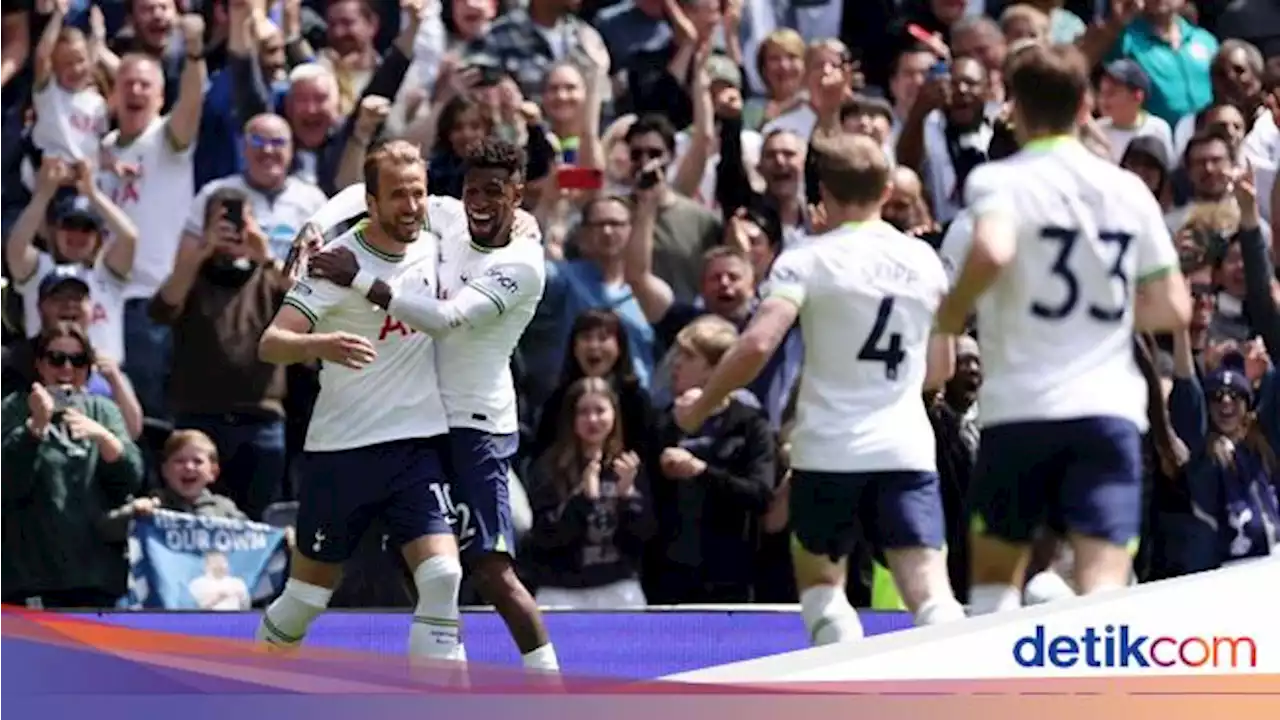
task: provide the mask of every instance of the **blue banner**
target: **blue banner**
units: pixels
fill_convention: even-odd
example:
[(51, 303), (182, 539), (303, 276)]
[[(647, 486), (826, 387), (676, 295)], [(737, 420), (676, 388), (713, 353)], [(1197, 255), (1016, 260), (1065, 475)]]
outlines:
[(245, 610), (276, 595), (286, 579), (288, 557), (284, 531), (261, 523), (157, 510), (151, 517), (137, 518), (131, 525), (128, 548), (130, 570), (128, 604), (132, 608), (223, 610)]

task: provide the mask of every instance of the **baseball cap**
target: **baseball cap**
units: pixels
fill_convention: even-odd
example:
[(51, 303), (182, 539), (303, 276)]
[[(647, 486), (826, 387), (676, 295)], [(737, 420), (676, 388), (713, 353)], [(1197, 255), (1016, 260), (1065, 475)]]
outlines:
[(1104, 75), (1134, 90), (1149, 94), (1150, 90), (1150, 80), (1147, 74), (1135, 61), (1128, 59), (1120, 59), (1107, 64), (1104, 69)]
[(707, 61), (707, 72), (712, 83), (719, 82), (727, 84), (740, 89), (743, 83), (743, 79), (741, 70), (736, 63), (727, 56), (717, 53), (710, 56)]
[(39, 284), (39, 298), (43, 299), (54, 292), (69, 284), (78, 284), (86, 293), (90, 293), (89, 270), (81, 265), (68, 264), (56, 266)]
[(98, 231), (102, 230), (102, 221), (94, 209), (91, 201), (83, 195), (71, 195), (51, 205), (48, 220), (56, 226), (71, 226), (83, 229)]

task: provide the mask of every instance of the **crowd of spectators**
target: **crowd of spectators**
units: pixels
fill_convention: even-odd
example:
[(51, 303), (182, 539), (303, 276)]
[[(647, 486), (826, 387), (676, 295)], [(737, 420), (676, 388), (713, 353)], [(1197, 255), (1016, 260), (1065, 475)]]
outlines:
[[(1028, 42), (1076, 43), (1096, 68), (1094, 115), (1081, 140), (1142, 178), (1163, 206), (1198, 304), (1190, 334), (1140, 342), (1152, 390), (1149, 521), (1134, 567), (1140, 581), (1199, 571), (1277, 551), (1280, 435), (1271, 357), (1280, 357), (1274, 229), (1280, 218), (1280, 2), (1256, 0), (309, 0), (6, 0), (3, 11), (3, 149), (0, 206), (4, 237), (3, 600), (56, 606), (112, 606), (125, 588), (123, 550), (129, 519), (162, 508), (288, 524), (297, 457), (317, 385), (315, 368), (270, 366), (256, 359), (257, 342), (289, 284), (281, 265), (304, 221), (332, 195), (359, 180), (366, 147), (381, 136), (411, 138), (429, 159), (431, 193), (459, 195), (462, 152), (490, 132), (521, 142), (528, 152), (526, 205), (543, 227), (547, 268), (546, 294), (514, 360), (524, 428), (517, 486), (529, 500), (519, 564), (543, 602), (587, 608), (710, 602), (795, 602), (787, 551), (788, 422), (805, 350), (797, 327), (749, 388), (693, 436), (673, 423), (672, 398), (703, 383), (752, 314), (772, 260), (825, 222), (805, 154), (814, 133), (863, 133), (879, 141), (895, 166), (885, 220), (943, 252), (965, 227), (964, 180), (977, 165), (1016, 151), (1001, 79), (1006, 56)], [(965, 599), (965, 498), (980, 426), (981, 346), (962, 337), (956, 374), (941, 394), (929, 397), (948, 519), (954, 588)], [(348, 575), (346, 604), (411, 604), (376, 537)], [(851, 562), (850, 594), (860, 606), (871, 602), (872, 561)]]

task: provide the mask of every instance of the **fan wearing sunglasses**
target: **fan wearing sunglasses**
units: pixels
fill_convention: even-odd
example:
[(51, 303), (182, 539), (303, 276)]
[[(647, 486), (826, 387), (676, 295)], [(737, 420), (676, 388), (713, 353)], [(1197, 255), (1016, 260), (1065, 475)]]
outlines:
[(0, 409), (5, 477), (3, 564), (5, 575), (3, 602), (21, 604), (38, 597), (44, 607), (111, 607), (124, 592), (127, 569), (120, 545), (108, 545), (94, 529), (106, 511), (123, 503), (143, 486), (144, 467), (140, 451), (130, 438), (120, 411), (110, 399), (85, 392), (95, 355), (86, 332), (76, 324), (64, 321), (48, 325), (34, 341), (38, 381), (28, 389), (6, 395)]
[[(53, 266), (38, 285), (37, 326), (47, 328), (62, 322), (70, 323), (85, 331), (93, 342), (100, 333), (103, 304), (96, 300), (102, 288), (96, 284), (95, 272), (79, 264)], [(143, 426), (143, 413), (134, 388), (114, 357), (97, 352), (84, 385), (84, 392), (112, 400), (123, 416), (131, 437), (139, 437)], [(4, 388), (25, 387), (34, 381), (41, 381), (38, 367), (40, 358), (33, 339), (18, 341), (5, 349), (3, 371)]]

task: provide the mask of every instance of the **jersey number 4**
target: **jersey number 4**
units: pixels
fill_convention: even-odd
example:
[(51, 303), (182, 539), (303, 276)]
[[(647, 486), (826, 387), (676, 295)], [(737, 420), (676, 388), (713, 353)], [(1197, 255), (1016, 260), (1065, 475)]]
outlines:
[(857, 359), (862, 361), (879, 362), (884, 364), (886, 378), (891, 381), (897, 379), (898, 366), (904, 361), (906, 354), (902, 349), (902, 337), (900, 333), (894, 332), (886, 334), (888, 323), (894, 307), (895, 300), (894, 296), (885, 296), (879, 305), (875, 321), (869, 334), (858, 353)]
[[(1059, 251), (1050, 269), (1051, 273), (1060, 279), (1066, 290), (1064, 299), (1056, 305), (1034, 301), (1031, 306), (1032, 315), (1048, 320), (1060, 320), (1072, 314), (1080, 303), (1080, 282), (1070, 263), (1072, 252), (1079, 237), (1079, 231), (1060, 227), (1048, 227), (1041, 230), (1040, 239), (1059, 243)], [(1123, 299), (1119, 307), (1104, 307), (1090, 303), (1086, 311), (1093, 319), (1103, 322), (1117, 322), (1124, 316), (1128, 303), (1129, 281), (1124, 269), (1126, 257), (1133, 237), (1125, 232), (1099, 232), (1100, 241), (1116, 246), (1116, 256), (1109, 272), (1110, 280), (1120, 280), (1123, 290)]]

